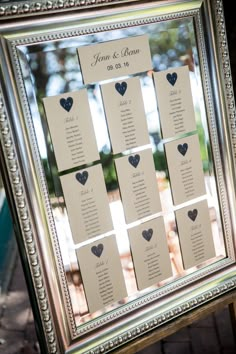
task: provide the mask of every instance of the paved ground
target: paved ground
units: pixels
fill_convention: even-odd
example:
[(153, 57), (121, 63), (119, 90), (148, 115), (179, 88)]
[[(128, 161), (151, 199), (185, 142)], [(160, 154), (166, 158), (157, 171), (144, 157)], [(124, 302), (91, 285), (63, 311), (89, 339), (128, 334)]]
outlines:
[[(0, 354), (36, 354), (40, 352), (34, 328), (34, 323), (24, 279), (21, 266), (19, 259), (17, 259), (8, 292), (5, 296), (0, 296)], [(236, 346), (234, 339), (230, 321), (229, 313), (227, 307), (225, 309), (191, 325), (179, 331), (173, 335), (138, 353), (140, 354), (236, 354)]]
[(139, 352), (139, 354), (236, 354), (236, 346), (233, 335), (229, 315), (228, 308), (225, 309), (200, 321), (194, 323), (190, 326), (186, 327), (156, 344), (155, 344), (144, 350)]
[(0, 354), (33, 354), (40, 353), (34, 327), (34, 322), (28, 295), (22, 269), (18, 255), (17, 256), (18, 258), (16, 262), (9, 287), (8, 294), (0, 296)]

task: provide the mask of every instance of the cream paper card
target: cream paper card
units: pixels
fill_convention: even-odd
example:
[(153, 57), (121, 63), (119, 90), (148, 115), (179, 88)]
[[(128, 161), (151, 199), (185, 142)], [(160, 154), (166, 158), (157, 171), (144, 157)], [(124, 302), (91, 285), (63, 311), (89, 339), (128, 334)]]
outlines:
[(83, 281), (88, 306), (90, 313), (100, 310), (107, 306), (124, 298), (127, 297), (127, 292), (124, 279), (119, 254), (116, 242), (115, 236), (109, 236), (82, 247), (76, 250), (77, 255)]
[(108, 124), (113, 153), (115, 154), (129, 149), (148, 144), (150, 143), (149, 138), (141, 88), (140, 79), (136, 77), (107, 84), (101, 86), (103, 100), (106, 117)]
[(182, 256), (185, 270), (197, 265), (214, 257), (215, 257), (215, 251), (211, 226), (208, 207), (206, 200), (193, 204), (189, 206), (176, 211), (176, 218), (180, 242)]
[(128, 232), (130, 241), (131, 251), (138, 288), (140, 290), (147, 288), (159, 282), (172, 276), (172, 272), (170, 260), (167, 243), (166, 235), (163, 218), (159, 217), (128, 230)]
[(116, 159), (115, 162), (121, 195), (125, 216), (126, 222), (130, 223), (150, 215), (157, 213), (161, 211), (161, 206), (154, 163), (151, 149), (147, 149), (135, 154), (129, 155)]
[(194, 111), (193, 100), (191, 89), (189, 71), (188, 66), (184, 66), (182, 67), (176, 68), (154, 73), (153, 75), (156, 93), (159, 109), (162, 133), (164, 139), (196, 130), (195, 113)]
[(89, 106), (86, 88), (79, 91), (67, 93), (60, 95), (51, 97), (47, 97), (43, 99), (44, 106), (55, 154), (59, 172), (65, 170), (92, 162), (99, 159), (99, 155)]
[(117, 77), (125, 76), (137, 73), (145, 72), (152, 69), (152, 63), (149, 43), (149, 39), (147, 35), (142, 35), (133, 37), (110, 41), (102, 43), (84, 46), (78, 48), (78, 53), (84, 84), (87, 84), (109, 79), (113, 79)]
[(175, 205), (185, 202), (200, 196), (206, 194), (202, 162), (200, 154), (200, 146), (198, 137), (197, 133), (193, 135), (182, 139), (175, 140), (171, 142), (165, 144), (165, 148), (169, 172), (172, 194)]
[(73, 238), (75, 243), (79, 243), (95, 236), (97, 236), (112, 230), (113, 228), (107, 194), (101, 164), (75, 172), (60, 177), (62, 185), (65, 201)]

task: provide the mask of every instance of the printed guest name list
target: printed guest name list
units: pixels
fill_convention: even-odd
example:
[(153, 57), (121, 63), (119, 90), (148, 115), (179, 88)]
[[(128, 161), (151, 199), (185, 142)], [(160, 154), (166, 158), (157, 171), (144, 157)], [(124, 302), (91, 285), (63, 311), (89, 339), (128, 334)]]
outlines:
[[(56, 158), (58, 170), (61, 171), (76, 167), (88, 163), (99, 160), (99, 155), (92, 120), (86, 88), (79, 91), (77, 91), (44, 98), (43, 101), (48, 124)], [(87, 141), (91, 142), (88, 145)]]

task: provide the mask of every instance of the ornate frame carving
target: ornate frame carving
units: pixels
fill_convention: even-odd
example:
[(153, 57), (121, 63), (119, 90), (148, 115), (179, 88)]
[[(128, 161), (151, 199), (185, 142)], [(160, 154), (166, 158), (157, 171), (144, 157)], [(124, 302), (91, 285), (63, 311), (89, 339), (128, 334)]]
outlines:
[[(0, 55), (1, 68), (0, 73), (1, 84), (0, 89), (0, 139), (3, 151), (18, 217), (18, 221), (22, 234), (18, 236), (23, 239), (37, 300), (49, 354), (62, 353), (70, 347), (88, 354), (108, 352), (137, 338), (143, 334), (191, 310), (236, 288), (235, 263), (235, 240), (232, 236), (232, 224), (228, 202), (235, 206), (234, 193), (229, 195), (227, 184), (235, 180), (233, 167), (236, 151), (236, 140), (235, 107), (222, 3), (222, 0), (207, 1), (186, 1), (194, 7), (189, 11), (161, 14), (157, 17), (149, 17), (146, 23), (180, 18), (185, 15), (195, 17), (199, 46), (203, 45), (202, 63), (206, 62), (204, 72), (205, 78), (204, 82), (208, 98), (209, 117), (214, 117), (216, 103), (214, 99), (215, 92), (219, 91), (220, 108), (229, 119), (230, 127), (222, 129), (231, 152), (227, 152), (231, 157), (227, 163), (231, 170), (226, 175), (226, 167), (223, 166), (224, 175), (219, 176), (218, 187), (228, 199), (221, 199), (226, 238), (227, 250), (230, 259), (224, 260), (189, 278), (184, 278), (176, 284), (171, 284), (163, 290), (143, 296), (136, 304), (134, 309), (141, 309), (134, 326), (128, 318), (125, 331), (122, 325), (114, 327), (114, 335), (110, 337), (107, 330), (101, 335), (100, 344), (91, 345), (85, 340), (80, 340), (79, 336), (84, 335), (106, 322), (108, 323), (123, 317), (132, 312), (133, 304), (129, 304), (118, 311), (99, 320), (93, 320), (87, 325), (77, 329), (73, 314), (58, 243), (46, 185), (44, 183), (44, 176), (37, 150), (27, 99), (24, 95), (25, 89), (19, 62), (19, 47), (32, 43), (71, 37), (99, 31), (110, 31), (114, 28), (112, 24), (91, 29), (80, 30), (70, 29), (70, 19), (66, 24), (66, 30), (59, 30), (51, 34), (28, 34), (14, 39), (5, 37), (5, 27), (2, 36), (3, 40)], [(15, 17), (24, 19), (20, 26), (29, 32), (26, 17), (36, 16), (38, 28), (44, 28), (39, 15), (45, 14), (50, 17), (53, 11), (58, 18), (63, 11), (65, 16), (73, 9), (79, 14), (81, 9), (105, 8), (115, 4), (119, 8), (119, 0), (71, 0), (43, 1), (7, 3), (0, 6), (0, 17), (5, 23)], [(202, 15), (205, 22), (207, 14), (212, 16), (214, 23), (210, 31), (216, 35), (217, 52), (213, 52), (220, 64), (218, 76), (220, 83), (219, 87), (207, 87), (210, 75), (215, 75), (208, 72), (209, 60), (203, 43), (207, 35), (202, 29)], [(159, 310), (152, 312), (156, 300), (176, 289), (180, 292), (177, 302), (170, 306), (168, 301), (161, 301)], [(56, 257), (51, 263), (56, 280), (48, 277), (45, 257)], [(121, 22), (115, 28), (143, 25), (142, 18), (131, 21)], [(43, 239), (37, 236), (40, 226), (52, 237), (53, 242), (46, 240), (46, 247)], [(217, 147), (214, 143), (216, 166), (221, 170), (222, 160)], [(135, 3), (140, 4), (140, 0), (128, 1), (122, 1), (121, 7), (129, 6)], [(34, 191), (36, 200), (31, 202), (27, 182)], [(190, 285), (199, 280), (201, 286), (197, 289)], [(16, 129), (17, 121), (20, 117), (20, 135)], [(158, 1), (151, 1), (150, 7), (157, 5)], [(58, 303), (54, 304), (52, 300), (56, 294)], [(184, 286), (188, 284), (188, 292), (184, 294)], [(13, 71), (17, 74), (16, 80), (12, 78)], [(27, 174), (25, 170), (27, 160), (29, 168)], [(30, 153), (25, 151), (28, 146), (32, 149)], [(44, 196), (43, 201), (39, 196), (41, 192)], [(38, 222), (36, 212), (41, 220)], [(213, 118), (212, 127), (216, 123)], [(54, 283), (56, 289), (51, 290)], [(28, 136), (30, 131), (31, 143)], [(175, 1), (177, 5), (182, 1)], [(227, 121), (222, 122), (227, 126)], [(59, 309), (60, 315), (56, 315)], [(76, 342), (75, 347), (72, 340)]]

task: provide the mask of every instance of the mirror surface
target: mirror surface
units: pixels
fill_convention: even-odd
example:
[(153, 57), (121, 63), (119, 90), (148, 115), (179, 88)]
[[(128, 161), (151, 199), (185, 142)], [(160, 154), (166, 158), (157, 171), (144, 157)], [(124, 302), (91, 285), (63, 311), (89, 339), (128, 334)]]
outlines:
[[(195, 272), (225, 257), (226, 253), (214, 167), (206, 109), (205, 105), (194, 23), (192, 17), (187, 17), (180, 20), (170, 20), (149, 25), (131, 26), (126, 28), (83, 35), (76, 37), (19, 46), (20, 57), (25, 86), (40, 156), (44, 171), (59, 244), (73, 309), (76, 325), (87, 322), (155, 290), (170, 284), (187, 275)], [(84, 89), (87, 91), (88, 99), (100, 160), (59, 171), (58, 165), (43, 99), (63, 94), (68, 105), (70, 94)], [(113, 229), (80, 242), (76, 241), (71, 229), (68, 210), (61, 181), (64, 177), (101, 164), (107, 193)], [(87, 85), (83, 84), (83, 74), (78, 55), (77, 49), (87, 46), (123, 39), (130, 39), (144, 35), (148, 36), (153, 70), (98, 81)], [(148, 144), (114, 154), (112, 150), (102, 88), (111, 83), (119, 83), (122, 91), (122, 84), (132, 78), (137, 78), (140, 82), (149, 140)], [(89, 311), (84, 284), (86, 274), (80, 271), (78, 250), (90, 245), (101, 245), (114, 234), (118, 248), (127, 295), (118, 301), (108, 301), (108, 305), (93, 311)], [(126, 222), (122, 194), (116, 159), (132, 155), (134, 165), (136, 157), (146, 153), (151, 150), (155, 167), (155, 177), (161, 203), (161, 210), (132, 222)], [(174, 139), (170, 137), (164, 138), (161, 127), (159, 102), (156, 95), (153, 74), (164, 71), (170, 71), (170, 80), (176, 80), (174, 74), (178, 73), (181, 67), (188, 69), (190, 81), (195, 118), (196, 129), (186, 133), (179, 132)], [(131, 249), (128, 231), (143, 225), (147, 244), (153, 233), (148, 223), (163, 216), (165, 231), (165, 242), (168, 250), (171, 269), (170, 276), (143, 288), (136, 283), (139, 277), (134, 261), (135, 253)], [(179, 145), (183, 156), (188, 145), (185, 141), (190, 141), (197, 136), (199, 141), (199, 154), (204, 174), (205, 193), (184, 202), (174, 204), (171, 185), (175, 183), (173, 174), (170, 170), (170, 159), (166, 146), (177, 139), (181, 139)], [(211, 228), (211, 238), (214, 248), (214, 256), (201, 261), (201, 257), (193, 261), (194, 266), (186, 266), (182, 260), (189, 264), (184, 244), (180, 242), (181, 225), (177, 225), (176, 216), (184, 208), (190, 212), (189, 217), (194, 222), (197, 216), (195, 203), (207, 203)], [(191, 244), (199, 254), (204, 247), (198, 238)], [(129, 56), (117, 64), (129, 66)], [(149, 267), (162, 267), (153, 261)], [(175, 81), (173, 86), (172, 92), (175, 96)], [(194, 250), (189, 248), (189, 254), (193, 254)], [(108, 62), (109, 70), (114, 70)], [(124, 95), (122, 102), (126, 104)], [(88, 266), (88, 279), (90, 270)]]

